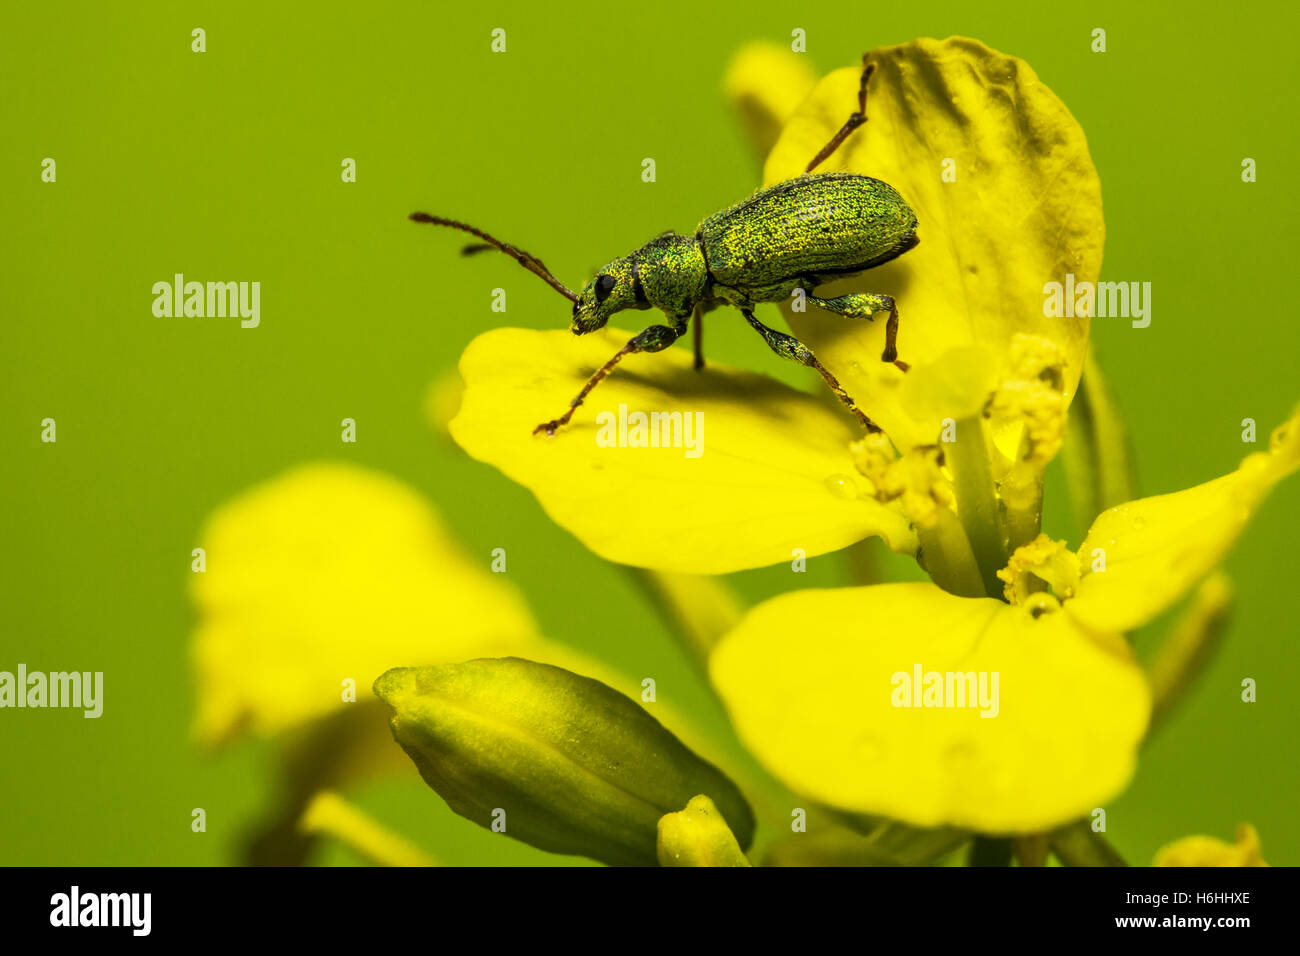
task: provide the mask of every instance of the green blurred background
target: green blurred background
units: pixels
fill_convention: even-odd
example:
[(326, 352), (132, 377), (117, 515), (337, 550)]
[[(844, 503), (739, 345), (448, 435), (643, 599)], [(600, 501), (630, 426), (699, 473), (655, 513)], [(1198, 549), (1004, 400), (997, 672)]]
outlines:
[[(1263, 443), (1300, 395), (1295, 369), (1300, 340), (1286, 287), (1296, 249), (1294, 13), (1255, 3), (1226, 18), (1221, 4), (904, 4), (754, 2), (728, 6), (666, 0), (642, 4), (255, 4), (12, 5), (0, 20), (0, 437), (2, 452), (0, 668), (104, 670), (106, 712), (94, 722), (73, 711), (0, 711), (0, 864), (217, 864), (231, 861), (251, 817), (270, 797), (275, 748), (252, 741), (209, 755), (193, 747), (187, 575), (198, 529), (215, 505), (300, 461), (343, 458), (395, 474), (427, 494), (475, 556), (501, 545), (545, 632), (645, 675), (735, 751), (720, 711), (625, 571), (600, 561), (546, 520), (529, 493), (431, 435), (421, 412), (425, 391), (475, 335), (498, 324), (563, 329), (568, 305), (502, 257), (458, 258), (458, 242), (405, 221), (414, 208), (471, 220), (540, 255), (569, 284), (666, 228), (685, 229), (755, 186), (759, 164), (720, 90), (727, 60), (744, 41), (805, 31), (818, 74), (856, 62), (864, 49), (921, 36), (969, 35), (1027, 60), (1082, 122), (1103, 184), (1108, 236), (1103, 278), (1153, 282), (1152, 326), (1099, 319), (1094, 340), (1134, 434), (1144, 493), (1176, 490), (1231, 470), (1243, 455), (1240, 420), (1255, 417)], [(1225, 646), (1184, 708), (1147, 749), (1134, 785), (1109, 808), (1109, 837), (1132, 862), (1145, 863), (1163, 842), (1196, 831), (1229, 838), (1237, 821), (1254, 821), (1272, 863), (1300, 863), (1294, 585), (1300, 480), (1275, 493), (1228, 562), (1240, 602)], [(351, 790), (357, 803), (449, 863), (568, 863), (479, 829), (451, 814), (411, 773)], [(150, 286), (173, 275), (262, 282), (262, 327), (243, 331), (235, 320), (155, 319)], [(710, 355), (800, 383), (740, 321), (710, 324)], [(732, 576), (751, 600), (791, 587), (788, 567)], [(803, 587), (848, 582), (843, 555), (811, 560)], [(358, 444), (339, 443), (339, 419), (358, 420)], [(508, 289), (508, 315), (489, 311), (491, 288)], [(1258, 679), (1258, 703), (1238, 701), (1244, 676)], [(40, 443), (40, 421), (57, 418), (58, 444)], [(1240, 182), (1242, 157), (1259, 161), (1258, 183)], [(190, 808), (207, 809), (207, 833), (191, 833)], [(508, 53), (490, 53), (490, 31), (507, 29)], [(57, 184), (39, 181), (45, 156), (58, 160)], [(342, 158), (358, 160), (358, 182), (340, 182)], [(1090, 52), (1092, 28), (1107, 29), (1108, 52)], [(191, 53), (191, 28), (207, 30), (207, 53)], [(640, 161), (655, 157), (659, 181), (642, 183)], [(316, 860), (352, 863), (349, 852), (330, 847)]]

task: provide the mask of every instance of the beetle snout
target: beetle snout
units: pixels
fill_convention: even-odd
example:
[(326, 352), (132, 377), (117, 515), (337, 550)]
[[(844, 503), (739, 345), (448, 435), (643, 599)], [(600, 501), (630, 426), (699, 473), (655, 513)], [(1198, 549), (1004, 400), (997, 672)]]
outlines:
[(598, 305), (594, 303), (580, 305), (575, 308), (570, 330), (574, 335), (582, 335), (599, 329), (605, 325), (608, 319), (602, 312)]

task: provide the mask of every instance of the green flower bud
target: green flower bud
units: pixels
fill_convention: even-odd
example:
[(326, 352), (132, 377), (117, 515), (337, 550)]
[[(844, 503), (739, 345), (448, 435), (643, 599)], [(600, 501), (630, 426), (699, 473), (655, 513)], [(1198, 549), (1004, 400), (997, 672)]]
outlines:
[(374, 691), (395, 713), (390, 722), (395, 739), (413, 760), (425, 780), (459, 815), (547, 851), (585, 856), (613, 865), (654, 865), (657, 861), (657, 823), (663, 815), (683, 809), (694, 795), (707, 794), (715, 803), (742, 846), (749, 846), (754, 826), (752, 811), (738, 789), (722, 772), (696, 755), (635, 702), (602, 683), (553, 666), (513, 657), (427, 667), (390, 669), (375, 682)]
[(661, 867), (747, 867), (751, 866), (725, 821), (709, 797), (702, 794), (691, 799), (685, 809), (661, 817), (658, 824), (658, 857)]

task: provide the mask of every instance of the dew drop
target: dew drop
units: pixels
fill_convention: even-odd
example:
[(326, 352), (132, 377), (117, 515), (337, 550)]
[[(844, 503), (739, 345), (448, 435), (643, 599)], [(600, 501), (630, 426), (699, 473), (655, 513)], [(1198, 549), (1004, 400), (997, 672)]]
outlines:
[(836, 497), (847, 500), (852, 500), (859, 497), (859, 490), (856, 483), (850, 475), (838, 474), (826, 478), (823, 483), (828, 490)]

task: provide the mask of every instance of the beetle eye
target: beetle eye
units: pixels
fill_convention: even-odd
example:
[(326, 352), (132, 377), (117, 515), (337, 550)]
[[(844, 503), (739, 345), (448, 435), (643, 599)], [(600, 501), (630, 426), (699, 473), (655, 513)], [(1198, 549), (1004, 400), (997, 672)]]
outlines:
[(594, 289), (597, 302), (603, 302), (613, 290), (617, 281), (612, 275), (604, 274), (597, 278)]

